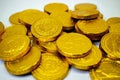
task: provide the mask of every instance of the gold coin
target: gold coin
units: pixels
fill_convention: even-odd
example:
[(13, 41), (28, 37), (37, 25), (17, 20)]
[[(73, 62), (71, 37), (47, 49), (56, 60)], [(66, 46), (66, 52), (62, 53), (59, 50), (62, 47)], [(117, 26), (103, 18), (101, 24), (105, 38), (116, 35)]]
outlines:
[(19, 16), (20, 12), (15, 12), (17, 13), (12, 14), (9, 18), (10, 23), (15, 24), (21, 24), (19, 20)]
[(0, 24), (0, 37), (1, 35), (4, 31), (4, 25), (1, 21)]
[[(119, 76), (120, 77), (119, 73), (120, 75), (120, 67), (119, 69), (120, 65), (120, 61), (111, 60), (108, 58), (104, 58), (101, 62), (99, 66), (97, 67), (99, 68), (93, 69), (90, 71), (90, 75), (92, 80), (105, 80), (106, 77), (106, 80), (107, 80), (108, 77), (108, 80), (112, 80), (115, 79), (116, 80)], [(119, 79), (120, 79), (120, 78), (119, 78)]]
[(23, 11), (19, 14), (19, 18), (20, 22), (24, 23), (26, 25), (30, 26), (36, 21), (42, 18), (46, 17), (50, 16), (49, 15), (45, 13), (35, 9), (28, 9)]
[(71, 14), (70, 12), (53, 12), (55, 13), (51, 13), (50, 16), (60, 21), (63, 25), (63, 29), (66, 30), (70, 30), (74, 28), (74, 23), (72, 19)]
[(111, 24), (109, 30), (110, 33), (120, 33), (120, 23), (114, 23), (116, 24)]
[(14, 25), (7, 27), (5, 30), (5, 31), (2, 36), (2, 39), (4, 39), (11, 36), (16, 35), (26, 35), (27, 31), (26, 27), (23, 25)]
[(91, 3), (80, 3), (75, 5), (75, 10), (79, 10), (92, 9), (97, 9), (97, 6), (95, 4)]
[(66, 58), (69, 63), (73, 66), (78, 69), (85, 70), (89, 70), (94, 66), (98, 65), (98, 64), (100, 61), (102, 57), (102, 53), (99, 48), (98, 48), (94, 45), (93, 45), (91, 50), (88, 55), (82, 58)]
[(0, 46), (0, 59), (1, 59), (5, 61), (12, 61), (22, 57), (23, 56), (27, 53), (30, 47), (29, 48), (30, 41), (29, 37), (28, 37), (24, 35), (13, 35), (15, 36), (11, 36), (6, 38), (1, 41)]
[(90, 19), (94, 19), (98, 17), (99, 15), (99, 11), (95, 9), (90, 9), (92, 10), (87, 9), (85, 10), (76, 10), (72, 12), (72, 17), (76, 19), (88, 19), (86, 20)]
[(62, 29), (62, 24), (57, 20), (53, 18), (45, 18), (41, 19), (35, 22), (31, 27), (31, 31), (33, 35), (37, 38), (38, 38), (39, 41), (44, 42), (51, 41), (55, 40), (60, 33), (61, 33)]
[(48, 52), (53, 53), (57, 53), (57, 51), (56, 42), (54, 41), (50, 42), (38, 43)]
[(119, 23), (120, 23), (120, 17), (112, 17), (108, 18), (106, 22), (108, 23), (108, 25)]
[(109, 33), (107, 34), (102, 37), (100, 44), (101, 42), (101, 47), (106, 53), (109, 58), (116, 59), (120, 59), (120, 44), (119, 46), (120, 42), (120, 34), (118, 33), (119, 34), (115, 33), (117, 34), (111, 33)]
[(62, 3), (50, 3), (44, 6), (44, 11), (48, 13), (49, 14), (56, 12), (63, 12), (68, 11), (68, 6), (66, 4)]
[(100, 40), (101, 37), (108, 32), (108, 28), (109, 28), (105, 21), (102, 19), (94, 19), (96, 20), (91, 20), (83, 21), (79, 20), (76, 25), (76, 27), (78, 27), (80, 33), (82, 33), (86, 35), (92, 40)]
[(92, 43), (89, 38), (84, 35), (76, 33), (67, 33), (62, 35), (57, 39), (56, 43), (58, 50), (61, 54), (67, 57), (82, 57), (86, 55), (88, 51), (92, 48)]
[(63, 80), (66, 76), (68, 72), (69, 68), (69, 64), (63, 59), (56, 55), (49, 53), (43, 53), (42, 56), (41, 63), (38, 68), (33, 71), (32, 70), (32, 75), (38, 80)]
[(17, 60), (9, 62), (5, 62), (5, 66), (8, 71), (9, 72), (14, 75), (24, 75), (31, 72), (33, 70), (38, 66), (40, 62), (41, 54), (40, 49), (36, 46), (32, 46), (31, 50), (24, 56), (21, 58)]

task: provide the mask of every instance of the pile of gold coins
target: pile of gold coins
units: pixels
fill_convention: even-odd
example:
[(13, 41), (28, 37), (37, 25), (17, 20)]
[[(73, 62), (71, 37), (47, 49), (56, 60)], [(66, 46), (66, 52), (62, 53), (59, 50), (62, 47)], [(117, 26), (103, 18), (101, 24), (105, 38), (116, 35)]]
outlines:
[[(80, 70), (89, 71), (90, 71), (91, 80), (120, 80), (120, 27), (120, 18), (118, 17), (111, 17), (106, 21), (102, 18), (104, 17), (102, 13), (98, 10), (96, 5), (91, 3), (80, 3), (75, 5), (75, 9), (73, 11), (69, 9), (67, 5), (63, 3), (50, 3), (44, 6), (44, 12), (34, 9), (29, 9), (14, 13), (9, 18), (11, 25), (6, 28), (5, 28), (3, 23), (1, 21), (0, 24), (0, 59), (4, 61), (4, 64), (8, 72), (14, 75), (25, 75), (29, 73), (33, 75), (36, 80), (63, 80), (69, 73), (70, 66), (72, 66)], [(99, 48), (95, 45), (94, 44), (95, 41), (100, 41), (100, 45)]]

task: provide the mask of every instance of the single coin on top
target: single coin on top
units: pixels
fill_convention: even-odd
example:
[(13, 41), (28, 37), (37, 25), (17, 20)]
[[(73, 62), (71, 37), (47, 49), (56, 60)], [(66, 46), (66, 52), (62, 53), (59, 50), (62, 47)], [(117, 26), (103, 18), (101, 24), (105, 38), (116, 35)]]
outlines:
[(82, 57), (88, 54), (88, 53), (91, 49), (92, 47), (92, 43), (90, 39), (84, 35), (77, 33), (67, 33), (62, 35), (57, 39), (56, 43), (58, 50), (61, 54), (67, 57), (71, 57), (75, 58), (78, 57)]
[(62, 29), (62, 23), (59, 21), (53, 18), (49, 17), (50, 18), (44, 18), (37, 21), (31, 26), (31, 31), (33, 35), (37, 38), (38, 38), (38, 41), (42, 42), (46, 42), (55, 40), (60, 33), (61, 33)]
[(90, 9), (97, 9), (97, 6), (95, 4), (91, 3), (80, 3), (75, 5), (75, 10), (79, 10)]
[(49, 14), (56, 12), (67, 12), (68, 10), (68, 6), (66, 4), (62, 3), (48, 3), (50, 4), (46, 4), (44, 7), (44, 11), (48, 13)]
[(5, 61), (11, 61), (21, 58), (23, 56), (29, 51), (30, 47), (30, 40), (28, 36), (24, 35), (13, 35), (15, 36), (11, 36), (4, 39), (0, 42), (0, 59), (4, 60)]

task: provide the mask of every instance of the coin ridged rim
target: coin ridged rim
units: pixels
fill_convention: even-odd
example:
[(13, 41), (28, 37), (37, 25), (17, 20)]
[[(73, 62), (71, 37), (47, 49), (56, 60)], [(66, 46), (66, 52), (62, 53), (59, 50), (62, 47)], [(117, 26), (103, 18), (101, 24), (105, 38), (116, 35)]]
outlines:
[(101, 42), (101, 46), (103, 50), (108, 54), (106, 55), (112, 59), (120, 59), (120, 57), (117, 56), (111, 53), (111, 51), (106, 44), (108, 39), (111, 37), (113, 36), (111, 35), (120, 35), (119, 33), (107, 33), (109, 34), (105, 34), (102, 38), (100, 44)]

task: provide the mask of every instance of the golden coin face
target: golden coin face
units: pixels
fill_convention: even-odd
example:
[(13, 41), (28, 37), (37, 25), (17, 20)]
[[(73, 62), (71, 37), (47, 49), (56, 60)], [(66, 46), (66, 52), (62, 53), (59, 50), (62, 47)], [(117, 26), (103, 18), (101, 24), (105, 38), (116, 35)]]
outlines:
[(98, 64), (100, 61), (102, 57), (102, 54), (99, 48), (98, 48), (94, 45), (93, 45), (91, 50), (92, 51), (88, 52), (88, 55), (82, 58), (66, 58), (69, 63), (75, 67), (79, 69), (85, 70), (89, 70), (90, 68), (91, 67)]
[(62, 3), (50, 3), (46, 5), (45, 4), (44, 11), (46, 12), (50, 14), (50, 13), (59, 12), (63, 12), (68, 11), (68, 6), (66, 4)]
[(23, 11), (22, 11), (19, 16), (20, 23), (21, 22), (25, 24), (30, 25), (31, 25), (36, 21), (42, 18), (47, 17), (48, 17), (48, 14), (45, 13), (35, 9), (28, 9)]
[(17, 12), (13, 14), (9, 17), (9, 21), (13, 24), (21, 24), (19, 20), (19, 16), (20, 12)]
[(56, 44), (58, 48), (58, 51), (63, 55), (67, 57), (79, 57), (84, 55), (92, 48), (92, 44), (89, 38), (88, 38), (84, 35), (76, 33), (67, 33), (62, 35), (57, 39)]
[(44, 18), (39, 20), (31, 26), (31, 31), (33, 35), (37, 38), (38, 38), (39, 41), (43, 41), (44, 42), (54, 40), (55, 38), (56, 37), (61, 33), (62, 29), (62, 24), (60, 22), (53, 18)]
[(5, 67), (7, 68), (8, 72), (12, 73), (10, 74), (19, 75), (23, 75), (29, 73), (33, 70), (38, 66), (40, 62), (39, 63), (41, 55), (40, 50), (37, 46), (33, 46), (31, 49), (26, 55), (19, 59), (14, 61), (9, 62), (5, 62)]
[(120, 67), (120, 62), (119, 61), (111, 60), (107, 58), (104, 58), (101, 62), (99, 66), (97, 67), (99, 68), (93, 69), (90, 71), (91, 78), (97, 80), (95, 79), (100, 80), (116, 80), (120, 79), (119, 76), (120, 78), (119, 74), (120, 74), (119, 70), (120, 72), (119, 65)]
[(76, 10), (72, 12), (72, 17), (76, 19), (94, 19), (98, 17), (99, 15), (99, 11), (94, 9), (88, 10), (90, 9), (85, 9), (87, 10)]
[(53, 12), (55, 13), (51, 13), (50, 16), (54, 18), (59, 20), (63, 25), (63, 29), (68, 28), (72, 29), (74, 27), (74, 23), (71, 17), (71, 13), (65, 12)]
[(37, 80), (63, 80), (68, 72), (69, 67), (68, 63), (58, 56), (50, 53), (43, 53), (42, 56), (41, 63), (38, 68), (33, 71), (32, 74)]
[(120, 33), (120, 23), (114, 23), (116, 24), (111, 24), (109, 30), (110, 33)]
[(95, 19), (95, 20), (81, 21), (81, 20), (76, 23), (78, 24), (76, 24), (78, 28), (82, 33), (87, 34), (99, 34), (104, 32), (108, 30), (108, 26), (103, 19)]
[(4, 26), (2, 22), (0, 22), (0, 36), (4, 31)]
[(2, 39), (15, 35), (26, 35), (27, 31), (26, 27), (23, 25), (13, 25), (8, 27), (5, 29), (4, 35), (3, 33), (2, 38)]
[(109, 18), (106, 22), (108, 23), (108, 25), (119, 23), (120, 23), (120, 17), (113, 17)]
[(119, 47), (120, 41), (120, 34), (115, 33), (117, 34), (112, 33), (114, 34), (111, 33), (109, 33), (104, 36), (103, 37), (101, 40), (101, 46), (102, 48), (107, 54), (110, 58), (114, 58), (115, 59), (120, 58), (120, 45)]
[(97, 6), (95, 4), (89, 3), (80, 3), (75, 5), (75, 10), (79, 10), (90, 9), (97, 9)]
[(2, 40), (0, 44), (0, 59), (7, 61), (11, 61), (19, 58), (26, 54), (29, 49), (30, 40), (29, 37), (28, 37), (24, 35), (13, 35), (15, 36), (11, 36)]

